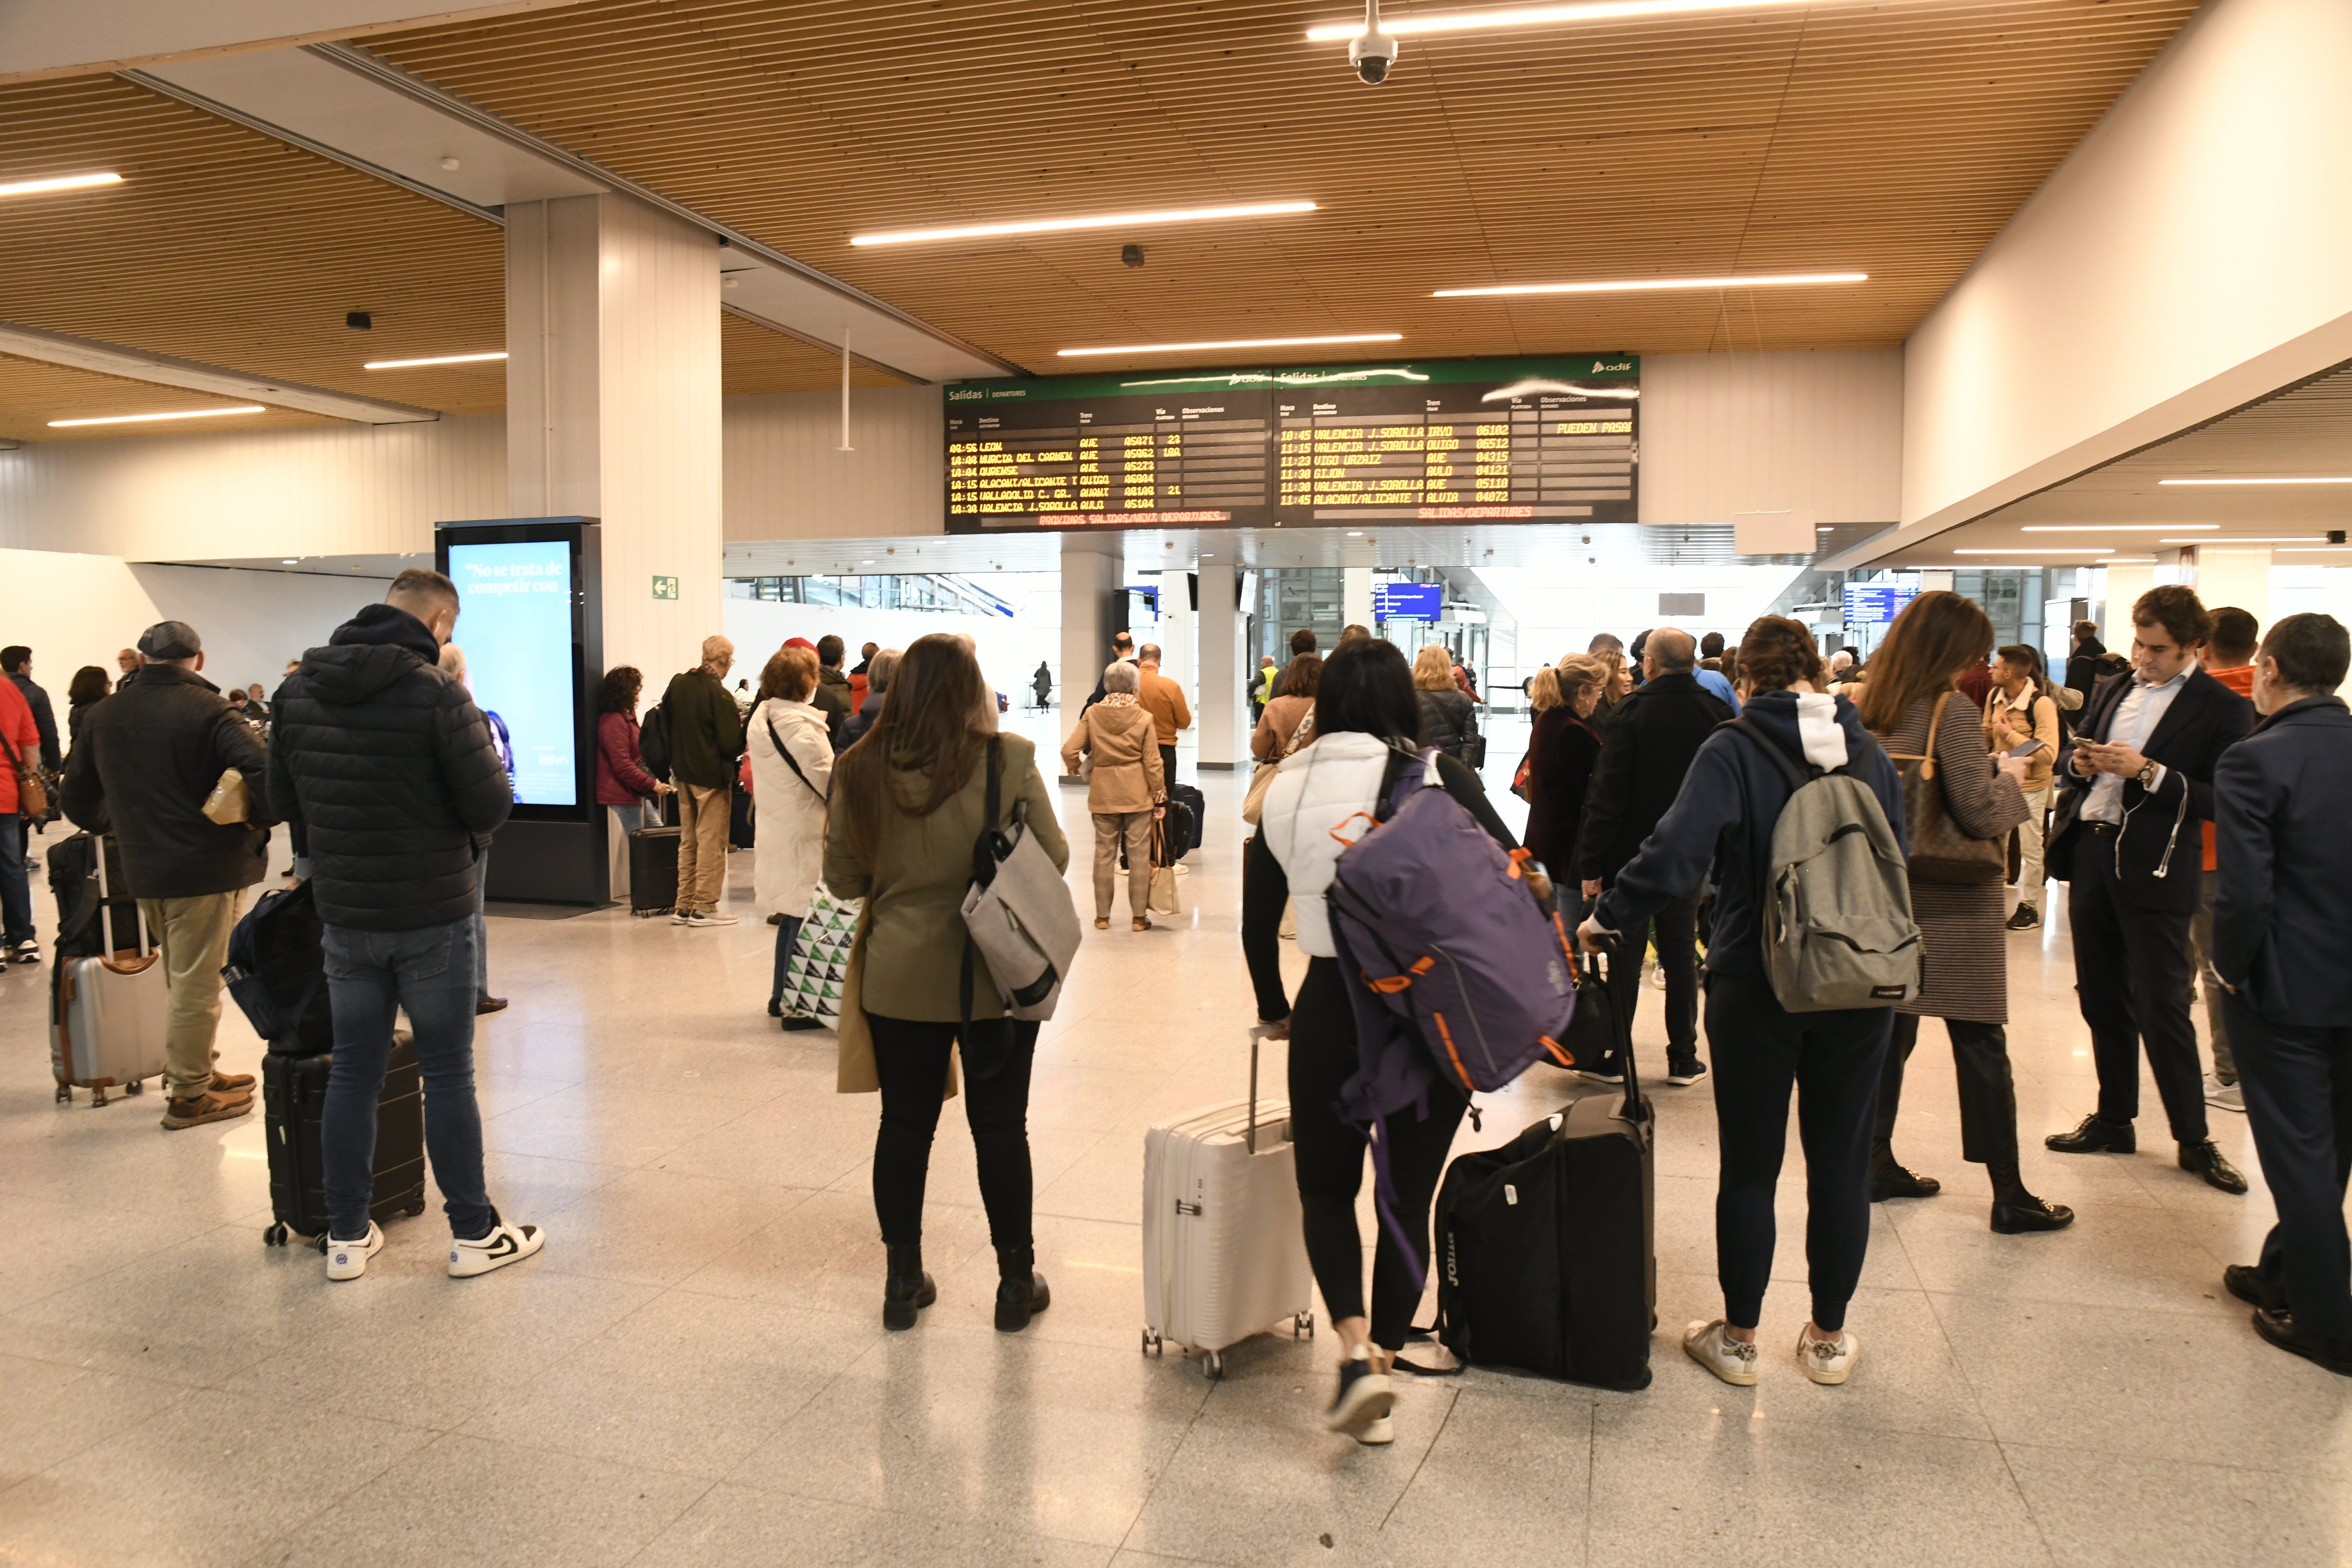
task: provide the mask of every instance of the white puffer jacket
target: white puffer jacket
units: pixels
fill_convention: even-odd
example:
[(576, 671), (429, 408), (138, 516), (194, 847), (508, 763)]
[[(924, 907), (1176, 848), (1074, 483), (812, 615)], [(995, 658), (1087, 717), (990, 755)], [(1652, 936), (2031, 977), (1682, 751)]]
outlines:
[(1320, 736), (1283, 762), (1264, 799), (1260, 828), (1265, 847), (1284, 870), (1297, 918), (1299, 950), (1310, 957), (1336, 957), (1325, 900), (1339, 854), (1369, 827), (1391, 750), (1381, 739), (1362, 732), (1343, 731)]

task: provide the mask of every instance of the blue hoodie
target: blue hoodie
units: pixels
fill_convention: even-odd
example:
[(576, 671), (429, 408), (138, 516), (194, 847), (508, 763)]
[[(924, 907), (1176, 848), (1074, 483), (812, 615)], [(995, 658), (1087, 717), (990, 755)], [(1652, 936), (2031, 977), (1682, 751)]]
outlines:
[[(1595, 921), (1606, 931), (1626, 931), (1700, 887), (1713, 863), (1717, 887), (1706, 961), (1710, 973), (1765, 973), (1759, 918), (1759, 881), (1769, 871), (1772, 832), (1791, 792), (1781, 768), (1759, 752), (1757, 739), (1720, 727), (1700, 746), (1675, 801), (1595, 908)], [(1906, 823), (1900, 774), (1877, 742), (1864, 729), (1853, 703), (1839, 696), (1833, 711), (1846, 740), (1849, 769), (1875, 793), (1899, 843)], [(1796, 691), (1786, 689), (1757, 693), (1741, 716), (1769, 730), (1794, 758), (1801, 755)]]

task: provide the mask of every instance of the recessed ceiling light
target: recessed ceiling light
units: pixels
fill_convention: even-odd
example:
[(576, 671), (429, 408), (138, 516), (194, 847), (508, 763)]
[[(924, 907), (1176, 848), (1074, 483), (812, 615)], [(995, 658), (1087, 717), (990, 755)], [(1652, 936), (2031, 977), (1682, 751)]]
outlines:
[(2021, 528), (2021, 532), (2160, 532), (2195, 530), (2216, 531), (2222, 525), (2210, 523), (2206, 524), (2186, 523), (2182, 524), (2080, 525), (2025, 525)]
[(1978, 555), (2022, 555), (2042, 556), (2053, 555), (2065, 556), (2111, 553), (2114, 547), (2102, 545), (2087, 545), (2067, 549), (2053, 547), (2035, 549), (1957, 549), (1952, 553), (1962, 556)]
[(1548, 284), (1515, 284), (1434, 289), (1433, 298), (1578, 294), (1697, 289), (1817, 284), (1854, 283), (1868, 280), (1866, 272), (1753, 275), (1698, 278), (1639, 279)]
[(188, 418), (258, 414), (268, 411), (262, 405), (249, 405), (194, 410), (52, 420), (47, 422), (49, 427), (62, 427), (172, 420)]
[(1233, 218), (1291, 215), (1317, 210), (1317, 204), (1308, 200), (1262, 204), (1149, 211), (879, 233), (851, 237), (853, 247), (868, 247), (940, 240), (983, 237)]
[[(1601, 0), (1598, 3), (1499, 10), (1474, 10), (1381, 19), (1381, 31), (1398, 36), (1554, 25), (1738, 9), (1756, 9), (1806, 3), (1802, 0)], [(1363, 30), (1361, 19), (1319, 25), (1307, 31), (1307, 40), (1320, 42), (1351, 39)]]
[(1209, 341), (1062, 350), (1057, 352), (1058, 357), (1081, 357), (1155, 353), (1247, 349), (1307, 345), (1383, 342), (1401, 341), (1402, 333), (1387, 332), (1362, 334), (1300, 336), (1239, 340)]
[(2343, 477), (2291, 477), (2178, 478), (2159, 479), (2160, 486), (2244, 486), (2265, 485), (2352, 485), (2352, 476)]
[(281, 560), (281, 563), (289, 565), (299, 563), (299, 558), (285, 558)]
[(110, 172), (39, 179), (0, 184), (0, 197), (39, 194), (121, 184), (121, 176)]
[(375, 370), (499, 361), (509, 359), (509, 353), (501, 351), (364, 363), (363, 369)]
[(1346, 536), (1351, 538), (1360, 538), (1363, 536), (1361, 531), (1349, 531)]

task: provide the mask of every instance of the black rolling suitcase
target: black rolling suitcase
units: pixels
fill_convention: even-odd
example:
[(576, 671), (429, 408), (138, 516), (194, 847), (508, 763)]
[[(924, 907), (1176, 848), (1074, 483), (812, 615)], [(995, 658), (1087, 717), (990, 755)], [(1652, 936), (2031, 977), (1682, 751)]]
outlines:
[(1164, 817), (1154, 836), (1153, 853), (1156, 865), (1172, 865), (1181, 858), (1198, 840), (1194, 831), (1192, 810), (1178, 795), (1172, 795), (1164, 804)]
[(752, 796), (739, 779), (731, 787), (730, 822), (730, 846), (739, 849), (755, 847), (756, 813)]
[(1168, 792), (1171, 800), (1181, 801), (1187, 807), (1191, 815), (1189, 837), (1184, 845), (1185, 849), (1199, 849), (1203, 842), (1203, 826), (1205, 815), (1205, 798), (1202, 791), (1195, 786), (1172, 784)]
[(1625, 1070), (1624, 1090), (1580, 1098), (1497, 1149), (1463, 1155), (1448, 1168), (1436, 1202), (1433, 1265), (1439, 1275), (1437, 1338), (1464, 1363), (1517, 1367), (1553, 1378), (1618, 1389), (1643, 1388), (1652, 1381), (1649, 1355), (1655, 1310), (1654, 1113), (1634, 1072), (1628, 1022), (1610, 1007)]
[(671, 826), (635, 830), (628, 835), (631, 911), (634, 916), (646, 917), (667, 914), (675, 909), (677, 894), (680, 827)]
[[(290, 1234), (310, 1239), (321, 1253), (326, 1250), (329, 1225), (323, 1185), (321, 1117), (331, 1062), (331, 1053), (291, 1055), (273, 1050), (264, 1056), (261, 1079), (268, 1170), (275, 1222), (263, 1235), (271, 1246), (286, 1246)], [(378, 1108), (371, 1215), (380, 1224), (395, 1214), (420, 1215), (425, 1207), (421, 1074), (408, 1034), (396, 1031)]]

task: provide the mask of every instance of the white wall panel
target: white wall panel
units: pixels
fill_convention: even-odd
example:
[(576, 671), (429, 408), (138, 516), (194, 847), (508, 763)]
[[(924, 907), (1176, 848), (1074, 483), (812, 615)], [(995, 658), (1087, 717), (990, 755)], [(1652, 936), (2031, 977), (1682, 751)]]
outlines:
[(1820, 523), (1894, 522), (1900, 502), (1904, 416), (1902, 353), (1897, 349), (1801, 353), (1654, 355), (1643, 357), (1639, 513), (1643, 523), (1725, 522), (1742, 511), (1811, 510)]
[(851, 405), (851, 452), (840, 453), (840, 404), (838, 392), (782, 394), (729, 398), (725, 404), (726, 537), (731, 541), (938, 534), (944, 532), (944, 429), (942, 393), (937, 386), (855, 390)]
[(142, 560), (215, 560), (281, 555), (366, 554), (430, 552), (435, 521), (506, 514), (503, 418), (475, 416), (423, 423), (27, 444), (0, 454), (0, 548), (78, 552)]

